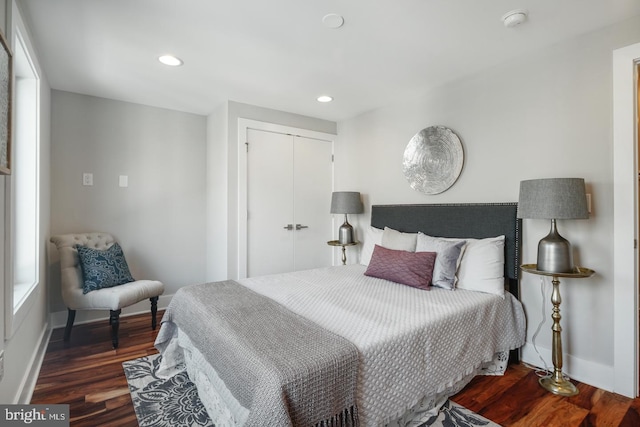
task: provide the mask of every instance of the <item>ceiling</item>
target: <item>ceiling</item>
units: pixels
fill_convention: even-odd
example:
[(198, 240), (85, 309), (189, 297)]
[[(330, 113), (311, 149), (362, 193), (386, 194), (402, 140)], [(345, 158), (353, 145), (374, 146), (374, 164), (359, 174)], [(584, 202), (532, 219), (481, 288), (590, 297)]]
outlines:
[[(263, 0), (17, 0), (32, 34), (40, 61), (51, 88), (206, 115), (227, 100), (231, 100), (336, 121), (347, 119), (369, 110), (421, 94), (431, 89), (570, 38), (640, 15), (640, 1), (634, 0)], [(528, 21), (513, 28), (505, 28), (500, 17), (519, 7), (529, 11)], [(345, 23), (340, 29), (332, 29), (323, 25), (322, 18), (330, 12), (343, 15)], [(167, 67), (156, 59), (164, 53), (174, 54), (185, 62), (181, 67)], [(325, 105), (315, 99), (323, 94), (331, 95), (335, 100)]]

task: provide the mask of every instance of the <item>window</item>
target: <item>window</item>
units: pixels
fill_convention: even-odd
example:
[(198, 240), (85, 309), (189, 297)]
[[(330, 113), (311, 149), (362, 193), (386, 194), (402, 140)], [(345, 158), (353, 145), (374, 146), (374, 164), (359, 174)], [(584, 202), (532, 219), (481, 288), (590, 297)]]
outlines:
[(13, 312), (17, 313), (39, 281), (39, 130), (39, 79), (25, 42), (19, 27), (15, 27), (14, 60), (14, 127), (12, 180), (11, 245), (9, 252), (12, 256), (11, 264), (13, 273)]

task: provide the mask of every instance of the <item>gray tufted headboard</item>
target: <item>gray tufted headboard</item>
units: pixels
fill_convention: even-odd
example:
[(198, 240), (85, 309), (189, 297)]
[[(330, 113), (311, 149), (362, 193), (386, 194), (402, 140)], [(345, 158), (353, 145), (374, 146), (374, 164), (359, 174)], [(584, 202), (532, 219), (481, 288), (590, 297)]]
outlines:
[(484, 238), (505, 235), (505, 276), (509, 282), (509, 290), (515, 297), (519, 299), (519, 288), (518, 283), (521, 248), (521, 233), (522, 227), (521, 220), (516, 217), (517, 203), (490, 203), (486, 204), (427, 204), (405, 205), (372, 205), (371, 226), (378, 228), (390, 227), (403, 232), (421, 232), (435, 237), (470, 238)]

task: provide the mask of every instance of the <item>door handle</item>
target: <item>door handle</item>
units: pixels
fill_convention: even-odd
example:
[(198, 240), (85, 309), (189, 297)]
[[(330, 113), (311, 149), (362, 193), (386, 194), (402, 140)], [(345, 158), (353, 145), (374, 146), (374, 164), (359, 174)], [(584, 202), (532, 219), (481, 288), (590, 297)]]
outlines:
[[(308, 226), (299, 224), (296, 224), (295, 226), (295, 230), (300, 230), (305, 228), (309, 228)], [(288, 224), (282, 228), (289, 230), (294, 230), (294, 228), (293, 224)]]

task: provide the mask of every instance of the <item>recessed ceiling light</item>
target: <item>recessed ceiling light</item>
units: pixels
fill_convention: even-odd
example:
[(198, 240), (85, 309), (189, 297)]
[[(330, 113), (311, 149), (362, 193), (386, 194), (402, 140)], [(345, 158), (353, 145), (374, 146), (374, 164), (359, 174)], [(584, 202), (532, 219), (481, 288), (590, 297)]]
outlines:
[(166, 65), (171, 66), (179, 66), (183, 64), (182, 60), (174, 56), (170, 55), (163, 55), (158, 58), (160, 62)]
[(317, 98), (317, 100), (318, 102), (325, 103), (331, 102), (334, 99), (330, 96), (326, 95), (322, 95)]
[(340, 15), (333, 13), (324, 16), (322, 19), (323, 24), (327, 27), (332, 29), (336, 29), (341, 27), (344, 23), (344, 18)]

